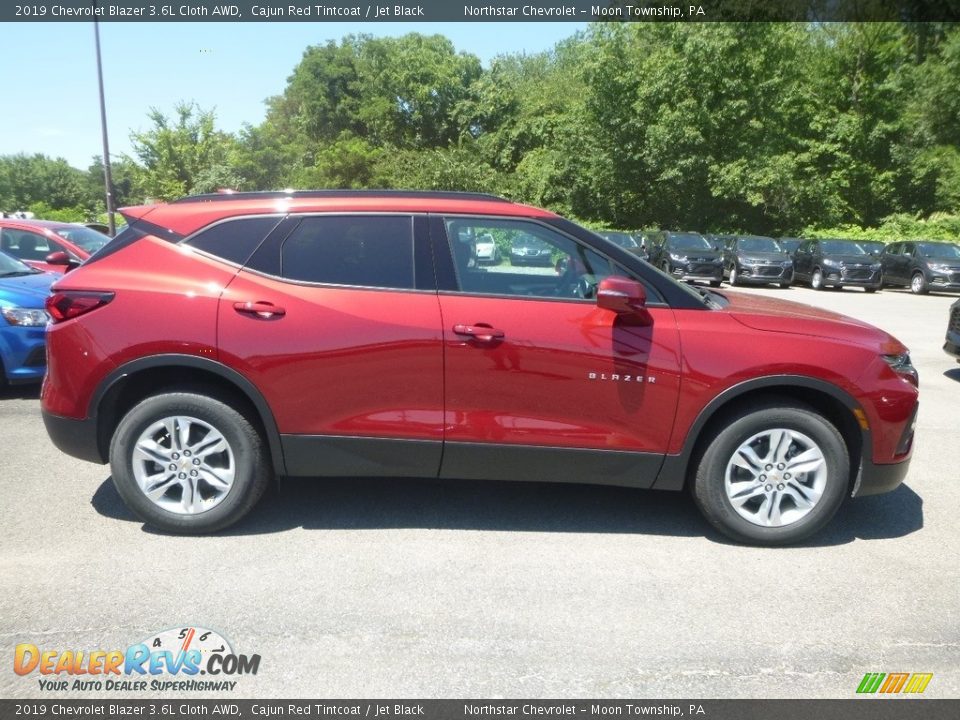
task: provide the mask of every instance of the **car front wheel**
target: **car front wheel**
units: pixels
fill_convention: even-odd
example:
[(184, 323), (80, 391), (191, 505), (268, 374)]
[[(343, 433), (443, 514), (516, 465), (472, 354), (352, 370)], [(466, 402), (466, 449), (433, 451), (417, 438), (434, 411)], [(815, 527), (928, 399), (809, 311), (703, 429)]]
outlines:
[(271, 468), (263, 440), (249, 420), (231, 406), (207, 396), (183, 392), (153, 396), (133, 407), (121, 420), (111, 441), (110, 460), (114, 484), (129, 508), (144, 522), (161, 530), (181, 534), (197, 534), (213, 532), (235, 523), (249, 512), (261, 497), (271, 478)]
[(823, 276), (822, 271), (818, 268), (814, 270), (814, 271), (811, 277), (811, 287), (815, 290), (820, 290), (824, 289)]
[(731, 286), (740, 286), (740, 279), (737, 266), (735, 264), (731, 266), (729, 273), (730, 278), (729, 282)]
[(923, 295), (929, 293), (929, 285), (923, 273), (917, 272), (911, 277), (910, 289), (913, 294)]
[(733, 416), (711, 440), (700, 460), (693, 483), (694, 498), (705, 517), (718, 530), (734, 540), (751, 544), (773, 546), (796, 543), (819, 531), (832, 519), (843, 501), (849, 482), (849, 457), (843, 437), (832, 424), (811, 408), (784, 400), (755, 405)]

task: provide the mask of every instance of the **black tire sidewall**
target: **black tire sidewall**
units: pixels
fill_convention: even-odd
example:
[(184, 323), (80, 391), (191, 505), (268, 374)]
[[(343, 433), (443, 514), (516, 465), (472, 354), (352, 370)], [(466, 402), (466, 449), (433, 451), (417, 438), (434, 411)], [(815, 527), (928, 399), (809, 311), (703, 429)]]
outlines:
[[(845, 499), (849, 486), (850, 462), (844, 439), (833, 425), (810, 409), (797, 406), (766, 406), (742, 414), (735, 418), (714, 437), (701, 458), (693, 483), (693, 492), (697, 505), (710, 523), (727, 536), (741, 542), (774, 546), (797, 543), (822, 529), (833, 517)], [(802, 519), (788, 526), (776, 528), (762, 527), (749, 522), (737, 513), (727, 498), (724, 483), (726, 464), (737, 448), (751, 436), (775, 426), (800, 431), (815, 441), (823, 452), (827, 465), (827, 484), (817, 505)]]
[[(171, 393), (147, 398), (130, 410), (117, 426), (110, 447), (110, 462), (114, 485), (130, 509), (144, 522), (159, 529), (180, 534), (191, 534), (212, 532), (231, 525), (244, 516), (256, 503), (269, 481), (270, 469), (259, 433), (245, 417), (230, 406), (211, 398), (190, 393)], [(189, 416), (208, 423), (222, 433), (232, 449), (236, 467), (233, 485), (225, 498), (212, 509), (193, 515), (181, 515), (160, 508), (145, 496), (137, 484), (132, 467), (132, 452), (135, 442), (149, 425), (171, 415)]]

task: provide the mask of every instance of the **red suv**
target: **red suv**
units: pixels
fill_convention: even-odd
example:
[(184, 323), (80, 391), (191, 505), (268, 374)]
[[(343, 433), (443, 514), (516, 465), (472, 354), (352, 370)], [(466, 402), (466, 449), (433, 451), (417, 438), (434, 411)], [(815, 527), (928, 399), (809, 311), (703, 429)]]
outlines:
[[(56, 283), (49, 298), (48, 369), (41, 398), (48, 435), (63, 452), (110, 466), (118, 491), (136, 514), (155, 527), (181, 533), (211, 532), (237, 521), (254, 506), (273, 476), (400, 476), (594, 483), (677, 490), (688, 487), (711, 524), (738, 541), (772, 545), (796, 542), (826, 525), (845, 497), (885, 492), (897, 487), (908, 470), (917, 404), (917, 376), (905, 347), (887, 333), (850, 318), (781, 300), (691, 288), (641, 261), (636, 255), (552, 213), (490, 196), (460, 193), (320, 191), (200, 196), (122, 211), (130, 226), (100, 251)], [(474, 244), (488, 235), (506, 256), (512, 247), (535, 242), (550, 248), (552, 262), (547, 267), (480, 266)]]

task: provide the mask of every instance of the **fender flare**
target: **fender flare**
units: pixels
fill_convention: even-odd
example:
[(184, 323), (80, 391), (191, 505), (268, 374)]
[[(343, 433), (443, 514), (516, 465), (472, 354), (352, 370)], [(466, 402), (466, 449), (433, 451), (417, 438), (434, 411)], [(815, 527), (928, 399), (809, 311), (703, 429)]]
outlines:
[(265, 431), (274, 470), (277, 475), (285, 475), (286, 471), (279, 431), (271, 409), (263, 396), (253, 383), (240, 373), (215, 360), (191, 355), (170, 353), (132, 360), (112, 370), (98, 385), (90, 400), (88, 417), (97, 418), (103, 400), (111, 390), (128, 377), (144, 370), (158, 368), (186, 368), (207, 371), (225, 380), (234, 387), (250, 401), (257, 413)]
[[(821, 392), (838, 401), (851, 412), (851, 418), (856, 422), (855, 410), (862, 410), (860, 403), (846, 391), (834, 384), (824, 380), (800, 375), (777, 375), (745, 380), (726, 389), (710, 401), (699, 413), (688, 430), (681, 452), (677, 455), (667, 455), (652, 489), (669, 489), (678, 490), (684, 487), (688, 467), (705, 426), (721, 409), (736, 399), (756, 390), (784, 388), (793, 389), (807, 389)], [(866, 461), (872, 457), (871, 431), (858, 425), (861, 435), (861, 460)], [(859, 473), (854, 472), (851, 482), (859, 482)], [(856, 458), (850, 458), (854, 465), (859, 465)]]

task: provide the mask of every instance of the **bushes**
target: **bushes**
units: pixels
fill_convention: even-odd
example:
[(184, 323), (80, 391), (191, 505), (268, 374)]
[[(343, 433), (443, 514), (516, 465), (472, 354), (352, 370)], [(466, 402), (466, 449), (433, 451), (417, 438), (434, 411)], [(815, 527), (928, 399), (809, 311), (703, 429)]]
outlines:
[(807, 227), (800, 236), (807, 238), (844, 238), (890, 242), (902, 240), (934, 240), (956, 242), (960, 241), (960, 215), (943, 213), (935, 213), (924, 219), (907, 214), (897, 214), (886, 217), (878, 228), (864, 228), (854, 225), (844, 225), (828, 228)]

